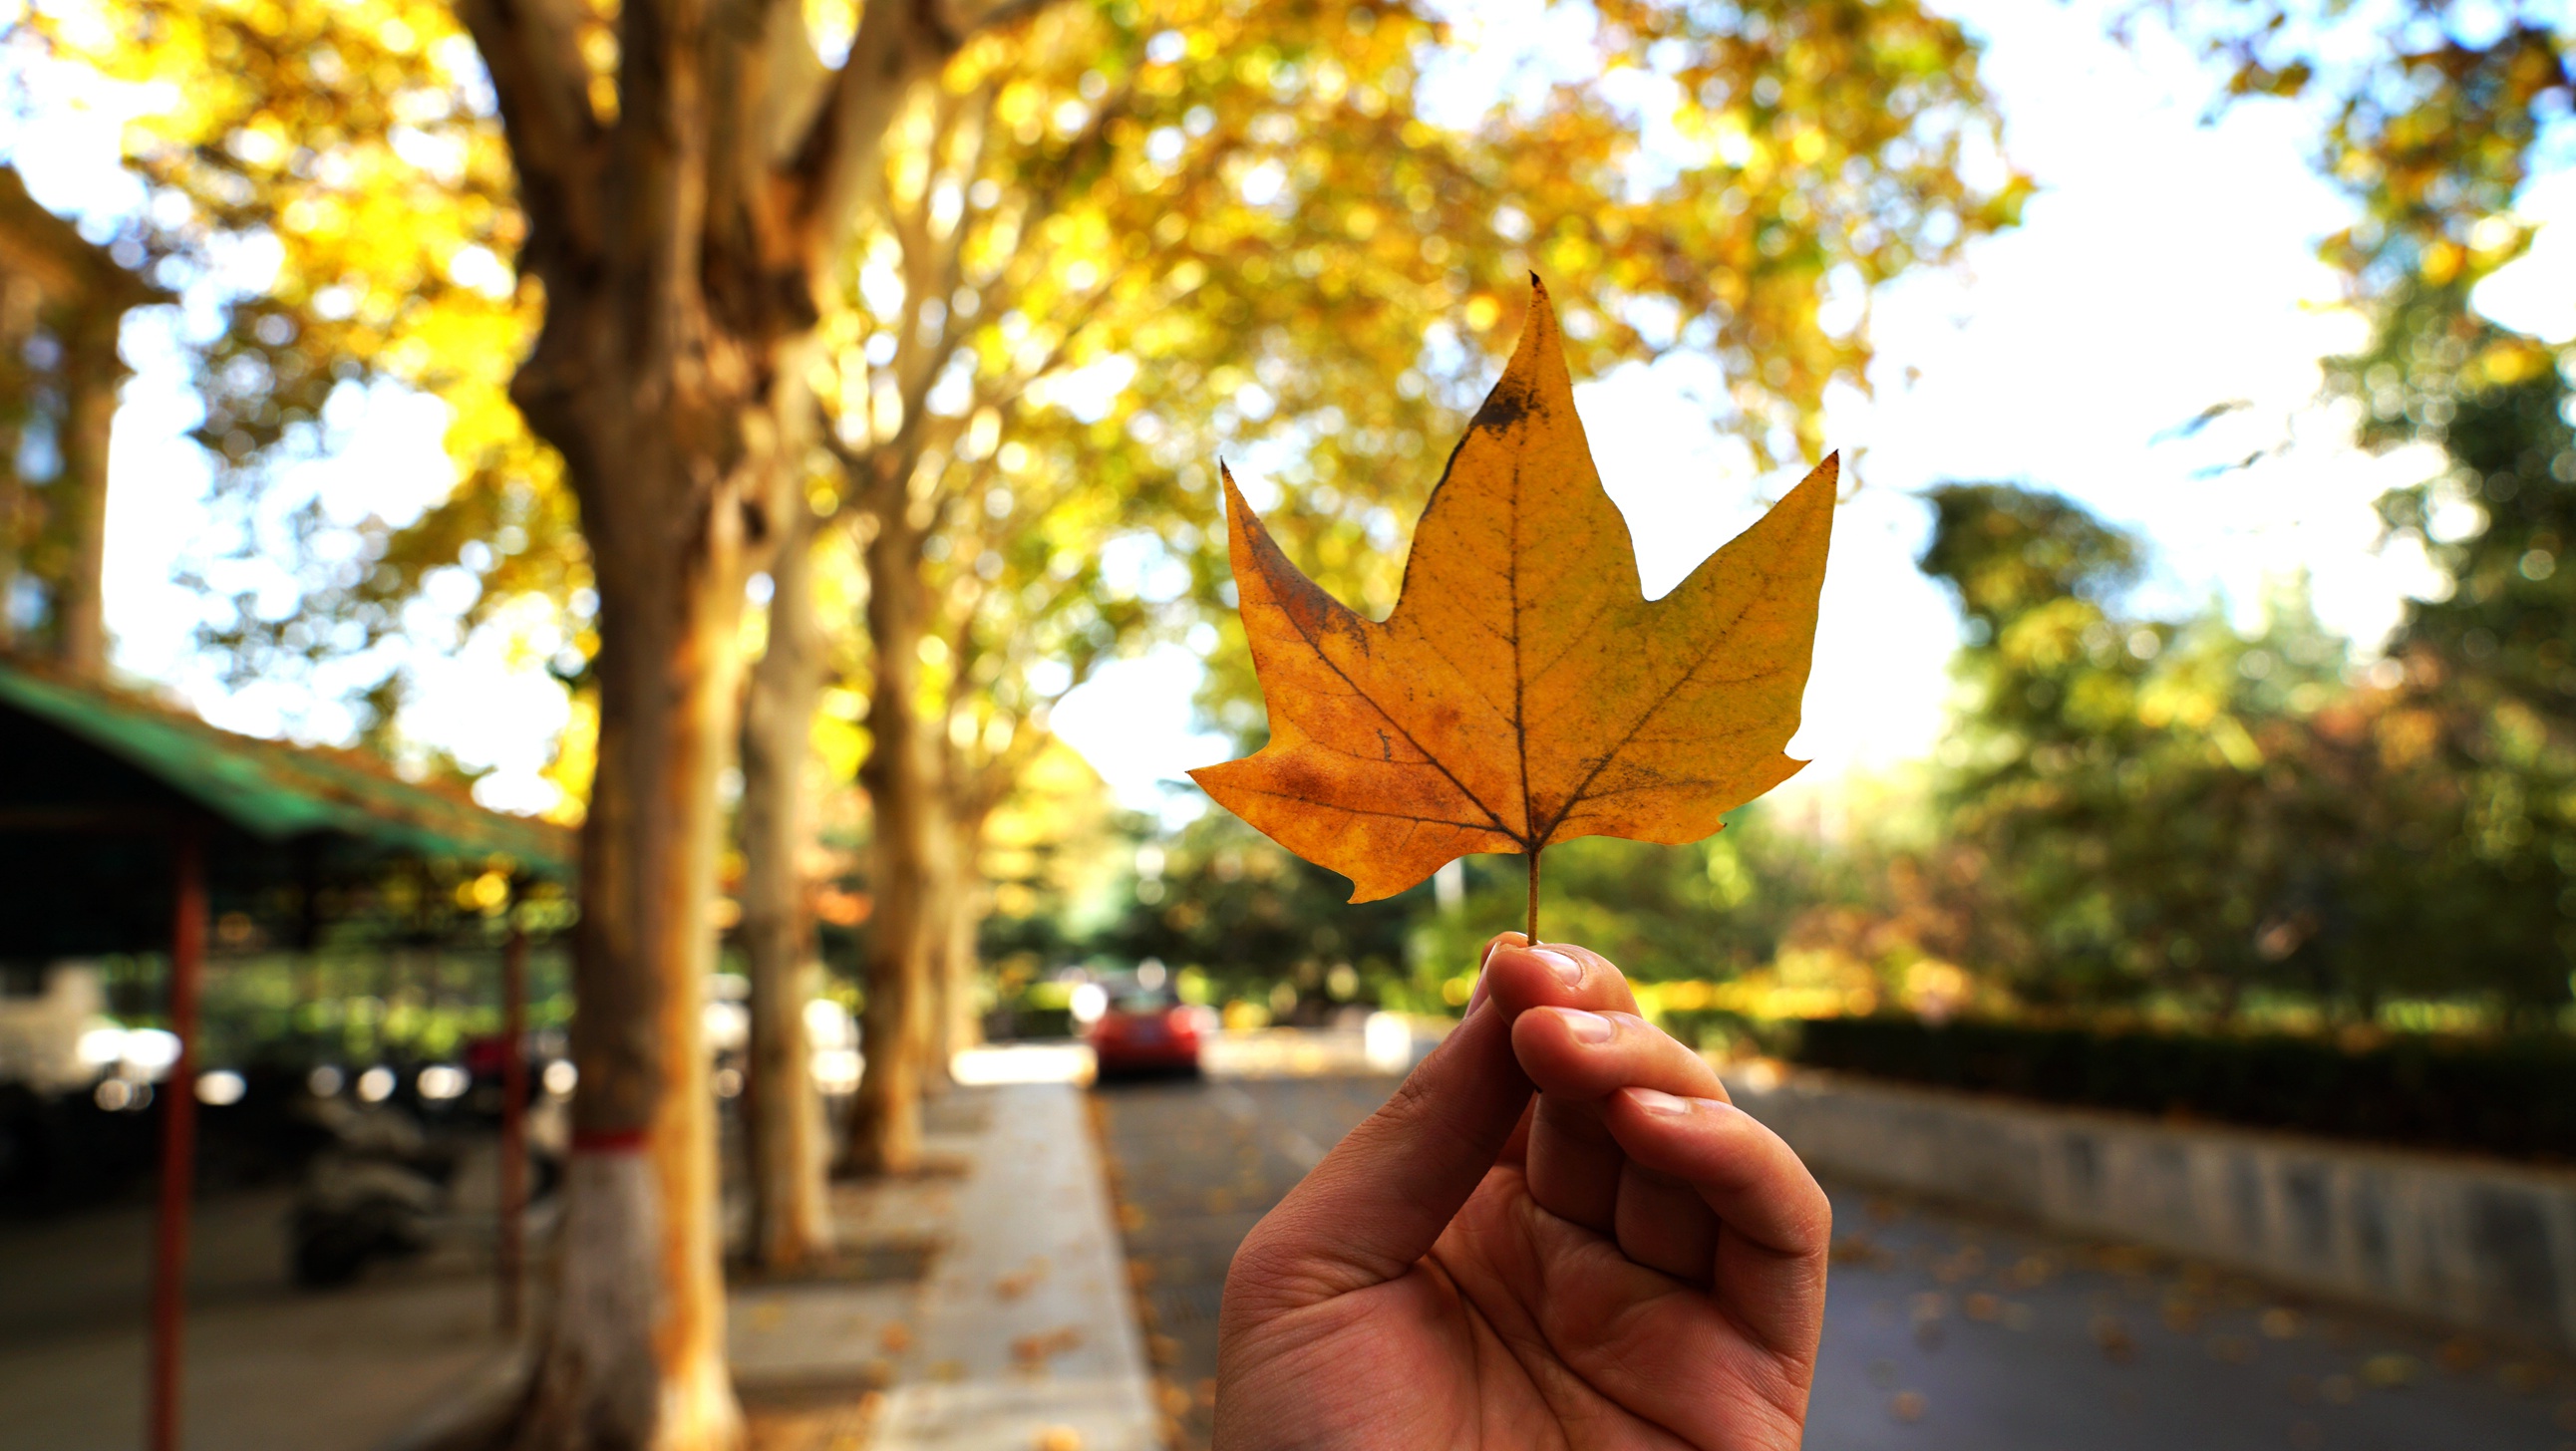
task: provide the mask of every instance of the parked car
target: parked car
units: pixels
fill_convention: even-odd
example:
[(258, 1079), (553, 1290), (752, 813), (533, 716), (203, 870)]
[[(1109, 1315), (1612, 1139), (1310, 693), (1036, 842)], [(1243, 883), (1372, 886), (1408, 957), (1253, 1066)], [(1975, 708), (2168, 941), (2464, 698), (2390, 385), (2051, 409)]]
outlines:
[(1130, 989), (1115, 994), (1085, 1034), (1102, 1076), (1158, 1072), (1195, 1073), (1199, 1071), (1203, 1011), (1181, 1003), (1168, 992)]

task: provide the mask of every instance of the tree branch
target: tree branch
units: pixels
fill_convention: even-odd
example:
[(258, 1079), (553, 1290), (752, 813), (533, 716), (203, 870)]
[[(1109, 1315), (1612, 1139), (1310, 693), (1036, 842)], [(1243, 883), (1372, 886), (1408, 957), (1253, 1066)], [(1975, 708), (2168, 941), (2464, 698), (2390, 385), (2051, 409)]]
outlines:
[(772, 169), (818, 101), (825, 75), (800, 8), (779, 0), (723, 0), (711, 8), (704, 41), (703, 82), (706, 101), (706, 242), (710, 298), (726, 315), (753, 330), (796, 330), (810, 324), (819, 310), (814, 297), (816, 272), (793, 218), (782, 214)]
[(873, 0), (862, 6), (860, 23), (845, 61), (831, 79), (824, 101), (783, 170), (799, 226), (814, 234), (824, 254), (834, 250), (850, 231), (869, 173), (881, 152), (883, 135), (913, 84), (936, 72), (960, 42), (940, 22), (936, 0)]
[(531, 232), (520, 267), (542, 274), (558, 261), (597, 256), (603, 241), (599, 176), (604, 131), (589, 99), (590, 72), (577, 43), (578, 18), (562, 0), (462, 0), (459, 10), (493, 84)]
[(974, 34), (1020, 21), (1045, 6), (1050, 0), (875, 0), (865, 5), (849, 54), (832, 81), (824, 103), (783, 172), (796, 192), (801, 224), (816, 230), (825, 249), (837, 247), (849, 234), (887, 126), (913, 84), (934, 74)]

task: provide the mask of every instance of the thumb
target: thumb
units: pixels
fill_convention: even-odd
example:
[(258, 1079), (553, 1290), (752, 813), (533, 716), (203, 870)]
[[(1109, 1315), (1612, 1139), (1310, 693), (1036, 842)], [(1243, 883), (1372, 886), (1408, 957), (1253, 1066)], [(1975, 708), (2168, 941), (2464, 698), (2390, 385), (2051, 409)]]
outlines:
[(1262, 1312), (1296, 1308), (1396, 1278), (1426, 1254), (1496, 1161), (1534, 1091), (1511, 1050), (1509, 1022), (1499, 1005), (1488, 999), (1477, 1006), (1377, 1112), (1352, 1130), (1249, 1235), (1229, 1271), (1225, 1309)]

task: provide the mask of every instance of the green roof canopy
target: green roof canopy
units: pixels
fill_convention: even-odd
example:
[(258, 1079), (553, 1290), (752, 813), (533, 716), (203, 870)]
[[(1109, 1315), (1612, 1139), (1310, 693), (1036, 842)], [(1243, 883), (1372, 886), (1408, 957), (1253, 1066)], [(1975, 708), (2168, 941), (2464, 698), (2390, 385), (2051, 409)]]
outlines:
[(211, 829), (207, 858), (216, 891), (243, 893), (265, 884), (349, 876), (404, 859), (506, 859), (513, 869), (536, 877), (569, 878), (574, 861), (573, 834), (553, 824), (489, 811), (450, 787), (403, 780), (377, 759), (355, 752), (303, 748), (222, 731), (193, 716), (121, 691), (71, 681), (24, 662), (0, 660), (0, 898), (12, 905), (0, 918), (0, 951), (104, 951), (157, 944), (166, 934), (165, 840), (187, 820)]

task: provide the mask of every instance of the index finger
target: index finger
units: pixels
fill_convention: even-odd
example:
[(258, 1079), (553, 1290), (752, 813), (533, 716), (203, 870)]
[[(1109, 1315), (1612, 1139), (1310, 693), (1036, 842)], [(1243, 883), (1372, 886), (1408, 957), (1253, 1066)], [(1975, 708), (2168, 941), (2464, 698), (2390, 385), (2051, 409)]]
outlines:
[(1489, 947), (1476, 998), (1493, 997), (1508, 1021), (1533, 1007), (1565, 1007), (1597, 1012), (1636, 1013), (1638, 1004), (1623, 975), (1606, 957), (1574, 943), (1545, 942), (1531, 945), (1520, 933), (1504, 933)]

